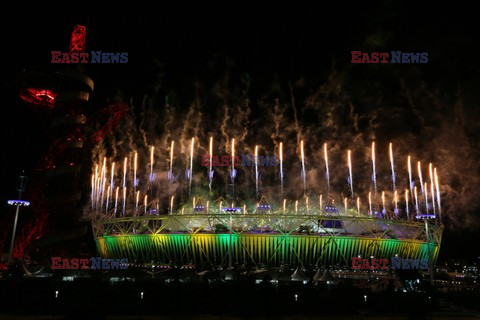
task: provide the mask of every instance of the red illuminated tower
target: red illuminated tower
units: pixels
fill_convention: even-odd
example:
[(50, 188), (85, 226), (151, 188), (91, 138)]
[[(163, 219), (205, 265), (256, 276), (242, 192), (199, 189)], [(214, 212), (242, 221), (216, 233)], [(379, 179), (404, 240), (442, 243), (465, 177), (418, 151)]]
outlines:
[[(46, 67), (41, 67), (25, 70), (18, 77), (19, 94), (21, 99), (33, 107), (42, 117), (45, 122), (51, 143), (44, 157), (39, 162), (32, 177), (30, 189), (32, 193), (30, 197), (34, 214), (30, 221), (26, 223), (20, 231), (14, 246), (13, 257), (17, 259), (23, 257), (26, 251), (34, 240), (48, 237), (50, 233), (58, 231), (55, 226), (62, 222), (74, 221), (81, 213), (82, 190), (84, 190), (83, 171), (88, 169), (81, 165), (87, 157), (85, 130), (87, 119), (85, 112), (90, 96), (93, 92), (94, 85), (92, 80), (80, 71), (79, 65), (64, 65), (59, 70), (57, 64)], [(86, 48), (86, 27), (76, 24), (72, 33), (69, 48), (70, 53), (77, 52), (83, 52)]]
[[(21, 99), (34, 108), (44, 121), (50, 136), (50, 145), (45, 155), (39, 162), (32, 177), (30, 187), (31, 193), (30, 198), (34, 212), (33, 216), (21, 229), (15, 242), (13, 253), (15, 259), (24, 257), (27, 251), (34, 252), (36, 248), (47, 245), (54, 245), (66, 240), (83, 236), (89, 228), (85, 225), (79, 227), (78, 224), (86, 198), (85, 192), (91, 168), (89, 152), (94, 145), (102, 140), (118, 125), (129, 110), (128, 106), (121, 102), (114, 102), (93, 114), (89, 98), (93, 92), (94, 82), (82, 72), (84, 64), (57, 64), (23, 71), (18, 78), (19, 94)], [(76, 24), (72, 33), (69, 48), (69, 53), (80, 53), (86, 50), (86, 27)], [(5, 241), (6, 234), (0, 234), (0, 250)]]

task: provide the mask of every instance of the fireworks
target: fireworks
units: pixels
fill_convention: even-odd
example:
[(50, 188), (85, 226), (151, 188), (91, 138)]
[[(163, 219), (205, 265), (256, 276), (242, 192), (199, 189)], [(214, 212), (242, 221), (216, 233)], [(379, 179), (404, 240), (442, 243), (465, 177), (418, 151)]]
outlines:
[(306, 179), (305, 164), (304, 147), (304, 142), (302, 139), (300, 144), (301, 152), (301, 157), (302, 171), (301, 175), (303, 179), (303, 184), (304, 196), (306, 193)]
[(412, 177), (411, 158), (410, 154), (407, 159), (407, 167), (409, 179), (409, 187), (411, 194), (414, 186), (414, 185)]
[(136, 200), (135, 211), (138, 215), (138, 209), (139, 199), (140, 191), (137, 191), (136, 194)]
[(153, 182), (154, 180), (153, 165), (154, 167), (154, 148), (152, 145), (151, 149), (150, 158), (150, 181)]
[(235, 140), (236, 139), (232, 138), (231, 147), (231, 161), (232, 171), (235, 170), (235, 160), (234, 162), (235, 156)]
[(127, 163), (128, 159), (126, 156), (124, 160), (123, 173), (123, 188), (127, 187), (126, 186), (126, 181), (127, 167)]
[(395, 213), (398, 213), (398, 195), (396, 189), (394, 192), (394, 196), (393, 200), (394, 200)]
[(110, 186), (113, 191), (114, 185), (114, 178), (115, 166), (115, 162), (113, 162), (111, 168), (111, 177)]
[(117, 187), (115, 193), (115, 199), (114, 212), (115, 217), (117, 213), (118, 201), (119, 187)]
[[(372, 168), (372, 180), (374, 184), (374, 190), (375, 194), (377, 193), (377, 189), (376, 172), (375, 154), (375, 142), (372, 142), (371, 152)], [(370, 210), (371, 212), (371, 207)]]
[(357, 214), (360, 215), (360, 197), (357, 197), (356, 203), (357, 205)]
[(389, 152), (391, 168), (392, 181), (392, 185), (393, 191), (394, 193), (396, 189), (396, 179), (394, 165), (393, 147), (392, 143), (390, 143), (389, 146)]
[(174, 142), (172, 139), (171, 143), (170, 154), (170, 172), (173, 172), (173, 163), (174, 147)]
[(133, 185), (135, 190), (138, 185), (137, 174), (137, 166), (138, 154), (135, 150), (134, 157), (134, 176)]
[(194, 138), (191, 139), (190, 157), (190, 168), (188, 178), (189, 176), (189, 195), (191, 192), (192, 181), (193, 173), (193, 164), (194, 146)]
[(255, 148), (255, 155), (254, 153), (255, 159), (255, 177), (256, 195), (258, 199), (259, 192), (258, 187), (259, 189), (259, 179), (258, 162), (258, 145), (256, 145)]
[(415, 206), (416, 212), (418, 216), (419, 213), (419, 206), (418, 201), (417, 188), (415, 185), (414, 190)]
[(280, 165), (280, 169), (279, 174), (280, 172), (281, 191), (282, 197), (284, 193), (283, 186), (284, 179), (283, 172), (283, 144), (284, 143), (280, 142), (279, 147), (279, 155)]
[(144, 200), (144, 213), (146, 216), (147, 212), (148, 200), (148, 195), (145, 195)]
[(369, 209), (369, 213), (372, 214), (373, 214), (372, 207), (372, 196), (370, 191), (368, 194)]
[(425, 207), (426, 212), (427, 216), (429, 214), (429, 210), (428, 197), (428, 191), (427, 184), (425, 181), (424, 190)]
[[(135, 211), (135, 215), (149, 213), (147, 200), (154, 201), (159, 209), (151, 211), (160, 215), (162, 211), (162, 202), (159, 197), (167, 190), (162, 190), (161, 179), (154, 179), (163, 168), (155, 163), (155, 151), (160, 152), (158, 147), (151, 145), (147, 148), (149, 156), (143, 157), (140, 149), (132, 152), (132, 167), (128, 167), (128, 157), (123, 158), (123, 171), (117, 168), (115, 160), (102, 157), (102, 162), (95, 165), (90, 178), (92, 210), (116, 216), (119, 212), (119, 200), (123, 202), (121, 214), (125, 217)], [(407, 156), (407, 170), (402, 181), (409, 181), (402, 193), (396, 191), (396, 174), (394, 170), (393, 143), (389, 143), (388, 151), (391, 174), (392, 192), (381, 191), (381, 204), (375, 203), (374, 195), (377, 187), (376, 156), (376, 147), (374, 141), (371, 146), (372, 176), (372, 190), (363, 196), (368, 198), (368, 214), (380, 218), (390, 218), (395, 219), (403, 217), (409, 219), (410, 215), (409, 200), (419, 215), (424, 211), (427, 215), (432, 210), (434, 215), (441, 210), (440, 201), (440, 189), (437, 170), (431, 162), (429, 166), (429, 186), (423, 179), (420, 160), (417, 162), (418, 180), (422, 190), (421, 199), (419, 199), (417, 187), (412, 172), (412, 156)], [(323, 160), (325, 164), (327, 196), (324, 200), (322, 193), (316, 193), (319, 195), (318, 204), (310, 205), (307, 180), (307, 169), (305, 149), (306, 144), (304, 140), (299, 140), (301, 178), (303, 183), (303, 200), (293, 199), (295, 213), (304, 212), (308, 215), (312, 210), (324, 215), (324, 206), (334, 205), (334, 197), (340, 196), (331, 192), (330, 170), (327, 143), (323, 143)], [(179, 208), (185, 212), (187, 200), (195, 199), (202, 194), (191, 188), (194, 182), (197, 189), (198, 175), (194, 181), (194, 157), (196, 149), (201, 148), (201, 142), (196, 143), (195, 138), (191, 138), (189, 152), (186, 157), (187, 169), (184, 181), (179, 179), (179, 186), (185, 186), (189, 193), (183, 194), (176, 190), (166, 195), (170, 201), (164, 204), (164, 211), (174, 215), (174, 199), (178, 196), (181, 202)], [(347, 162), (348, 170), (347, 185), (358, 216), (362, 216), (362, 189), (353, 191), (353, 150), (347, 150)], [(278, 146), (280, 182), (277, 208), (287, 214), (287, 202), (290, 194), (285, 197), (284, 154), (283, 142), (279, 142)], [(254, 167), (251, 172), (255, 185), (254, 193), (256, 198), (266, 196), (259, 189), (260, 176), (258, 159), (259, 145), (254, 145)], [(236, 172), (240, 169), (235, 162), (236, 148), (241, 148), (234, 137), (229, 144), (231, 161), (229, 175), (231, 182), (235, 182)], [(163, 170), (168, 173), (168, 183), (177, 183), (177, 178), (173, 179), (174, 161), (174, 142), (172, 139), (169, 151), (169, 163)], [(249, 209), (248, 199), (237, 199), (236, 190), (226, 195), (231, 197), (232, 206), (239, 200), (244, 209), (239, 212), (257, 212)], [(214, 182), (222, 177), (222, 173), (219, 169), (219, 178), (213, 176), (213, 160), (208, 167), (208, 190), (212, 191)], [(211, 161), (213, 156), (213, 137), (209, 137), (208, 149)], [(348, 198), (342, 195), (345, 215), (349, 212)], [(139, 208), (142, 198), (144, 208)], [(133, 182), (127, 178), (133, 174)], [(381, 206), (381, 215), (376, 213)], [(127, 186), (132, 195), (127, 193)], [(107, 164), (110, 168), (107, 175)], [(195, 200), (191, 202), (195, 208)], [(274, 210), (275, 206), (268, 206)], [(150, 179), (141, 178), (150, 176)], [(216, 200), (211, 198), (205, 201)], [(424, 202), (419, 206), (420, 200)]]
[(405, 208), (407, 217), (407, 221), (409, 218), (409, 193), (408, 189), (405, 189)]
[(122, 213), (124, 217), (126, 214), (126, 195), (127, 189), (125, 186), (123, 189), (123, 209)]
[(385, 200), (385, 191), (382, 191), (381, 197), (382, 201), (382, 213), (384, 214), (386, 213)]
[(354, 197), (353, 184), (352, 169), (351, 152), (352, 151), (348, 150), (347, 155), (348, 166), (349, 172), (349, 182), (351, 191), (351, 195), (352, 199)]
[(328, 192), (329, 194), (330, 188), (330, 180), (329, 167), (328, 160), (327, 145), (328, 144), (324, 143), (324, 157), (326, 172), (326, 176)]
[(441, 204), (440, 191), (438, 179), (437, 170), (438, 169), (434, 168), (434, 175), (435, 185), (437, 197), (437, 203), (438, 207), (439, 215), (441, 215)]
[(424, 193), (424, 187), (422, 174), (421, 165), (420, 161), (418, 161), (417, 165), (419, 180), (420, 182), (422, 196)]
[[(209, 188), (210, 192), (212, 188), (213, 176), (213, 172), (212, 168), (213, 164), (212, 159), (213, 161), (213, 137), (210, 137), (209, 146), (209, 152), (210, 164), (208, 173), (209, 183)], [(173, 150), (173, 146), (172, 144), (172, 148)]]

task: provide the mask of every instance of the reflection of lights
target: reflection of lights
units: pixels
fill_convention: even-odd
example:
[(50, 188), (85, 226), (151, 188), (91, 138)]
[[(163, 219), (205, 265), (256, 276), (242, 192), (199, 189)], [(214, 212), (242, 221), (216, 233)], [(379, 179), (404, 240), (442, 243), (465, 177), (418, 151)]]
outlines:
[(56, 292), (55, 290), (55, 298), (58, 298), (59, 293), (58, 289)]
[(295, 294), (294, 297), (295, 297), (295, 301), (298, 301), (298, 294)]
[(30, 205), (30, 202), (29, 201), (19, 200), (8, 200), (8, 204), (11, 205), (28, 206)]
[(364, 295), (364, 299), (366, 303), (367, 301), (367, 295)]

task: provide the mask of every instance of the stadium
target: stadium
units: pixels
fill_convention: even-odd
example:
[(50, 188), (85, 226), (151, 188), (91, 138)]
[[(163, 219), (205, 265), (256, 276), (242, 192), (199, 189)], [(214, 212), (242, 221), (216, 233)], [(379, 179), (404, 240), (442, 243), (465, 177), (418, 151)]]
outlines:
[[(206, 265), (223, 268), (239, 266), (262, 267), (278, 267), (284, 265), (307, 267), (330, 266), (351, 266), (351, 257), (378, 258), (431, 259), (434, 264), (439, 252), (443, 228), (435, 214), (429, 213), (432, 209), (441, 210), (434, 192), (428, 197), (428, 187), (422, 188), (422, 199), (418, 196), (416, 187), (412, 188), (414, 196), (409, 198), (407, 189), (403, 208), (400, 208), (397, 191), (392, 202), (394, 206), (391, 211), (385, 203), (385, 192), (381, 196), (383, 204), (374, 203), (370, 191), (367, 211), (361, 206), (360, 199), (344, 198), (343, 206), (336, 206), (334, 196), (328, 195), (304, 196), (298, 200), (287, 200), (283, 194), (284, 184), (278, 185), (278, 193), (272, 201), (265, 195), (260, 195), (257, 179), (253, 200), (239, 200), (235, 184), (236, 170), (232, 165), (229, 172), (226, 198), (211, 199), (214, 192), (192, 190), (193, 164), (186, 171), (182, 187), (169, 197), (168, 206), (159, 201), (162, 191), (154, 188), (159, 182), (153, 168), (154, 158), (152, 146), (149, 166), (144, 179), (146, 188), (140, 189), (140, 175), (137, 171), (137, 152), (132, 157), (134, 173), (129, 184), (128, 158), (124, 160), (123, 175), (115, 173), (115, 163), (110, 174), (105, 159), (96, 166), (92, 178), (92, 201), (89, 210), (93, 212), (92, 226), (98, 251), (103, 258), (127, 258), (131, 263), (187, 265)], [(175, 175), (171, 166), (166, 181), (172, 183)], [(214, 181), (214, 174), (207, 174), (210, 184)], [(419, 205), (419, 198), (423, 201), (424, 206)], [(284, 201), (278, 200), (281, 193)], [(282, 154), (279, 163), (282, 167)]]
[[(428, 258), (428, 243), (423, 223), (392, 220), (386, 221), (366, 216), (344, 215), (333, 216), (323, 212), (302, 213), (298, 214), (275, 211), (249, 213), (234, 212), (229, 214), (230, 208), (214, 209), (201, 213), (195, 208), (191, 208), (190, 213), (166, 215), (100, 219), (93, 224), (99, 253), (106, 258), (115, 258), (126, 257), (131, 261), (173, 262), (182, 264), (193, 263), (210, 263), (214, 265), (226, 265), (231, 260), (235, 264), (277, 266), (283, 263), (306, 265), (315, 265), (350, 264), (352, 256), (389, 258), (395, 256), (414, 259)], [(435, 262), (440, 246), (442, 227), (431, 225), (430, 245)]]

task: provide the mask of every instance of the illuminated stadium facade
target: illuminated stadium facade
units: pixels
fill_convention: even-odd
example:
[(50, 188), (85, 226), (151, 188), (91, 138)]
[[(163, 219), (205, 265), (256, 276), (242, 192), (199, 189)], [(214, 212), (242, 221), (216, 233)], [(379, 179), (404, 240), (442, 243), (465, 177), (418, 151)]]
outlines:
[[(337, 265), (350, 266), (352, 257), (379, 258), (431, 259), (434, 264), (439, 251), (443, 229), (435, 212), (440, 213), (438, 179), (431, 166), (431, 193), (426, 182), (419, 193), (414, 183), (410, 183), (411, 193), (406, 189), (402, 200), (395, 189), (392, 193), (392, 202), (387, 204), (385, 192), (381, 192), (381, 204), (373, 202), (372, 192), (368, 192), (368, 205), (367, 210), (361, 206), (360, 197), (354, 197), (351, 157), (348, 150), (348, 166), (350, 174), (348, 181), (351, 197), (344, 197), (344, 205), (338, 206), (330, 192), (324, 198), (321, 194), (307, 196), (307, 178), (303, 179), (303, 196), (298, 200), (287, 200), (284, 194), (282, 143), (279, 148), (280, 182), (277, 194), (270, 192), (271, 202), (259, 190), (259, 166), (255, 165), (255, 188), (242, 193), (252, 196), (243, 201), (237, 193), (240, 187), (236, 186), (237, 170), (232, 163), (225, 178), (228, 198), (212, 198), (216, 192), (211, 188), (214, 177), (212, 165), (207, 171), (208, 185), (204, 184), (198, 189), (192, 189), (194, 144), (192, 138), (190, 156), (186, 160), (187, 168), (183, 181), (168, 195), (164, 194), (166, 184), (175, 184), (178, 178), (173, 171), (173, 141), (170, 150), (170, 163), (168, 172), (154, 172), (154, 147), (150, 148), (150, 160), (144, 172), (138, 174), (136, 151), (123, 159), (123, 172), (113, 161), (107, 166), (107, 157), (96, 166), (91, 178), (91, 206), (93, 230), (98, 251), (103, 258), (126, 258), (133, 262), (158, 264), (191, 265), (208, 265), (216, 267), (251, 266), (256, 267), (290, 265), (309, 267)], [(300, 159), (304, 170), (304, 157), (302, 140)], [(328, 181), (328, 158), (325, 144), (325, 162)], [(232, 160), (235, 152), (233, 139), (230, 145)], [(393, 170), (393, 152), (390, 144), (391, 161)], [(160, 183), (158, 176), (167, 177)], [(140, 179), (145, 176), (143, 188)], [(303, 170), (301, 176), (306, 177)]]
[[(423, 223), (398, 220), (388, 220), (356, 215), (340, 215), (334, 216), (324, 212), (284, 212), (280, 210), (250, 213), (234, 212), (210, 208), (208, 212), (200, 212), (191, 209), (187, 212), (156, 216), (144, 216), (117, 218), (100, 218), (93, 223), (98, 251), (105, 258), (127, 258), (131, 261), (157, 262), (182, 264), (195, 263), (210, 263), (215, 266), (233, 264), (276, 266), (286, 263), (306, 266), (339, 264), (350, 265), (352, 256), (390, 258), (397, 255), (404, 258), (419, 259), (428, 259), (427, 239)], [(429, 228), (430, 243), (433, 260), (437, 259), (443, 227), (432, 224)]]

